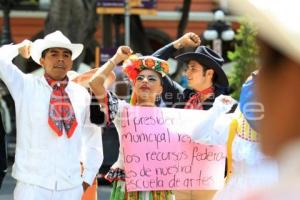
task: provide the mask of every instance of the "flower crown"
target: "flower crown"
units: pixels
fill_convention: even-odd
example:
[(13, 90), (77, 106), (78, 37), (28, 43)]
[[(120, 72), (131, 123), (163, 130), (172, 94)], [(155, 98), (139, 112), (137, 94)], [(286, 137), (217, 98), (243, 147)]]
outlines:
[(163, 76), (169, 72), (169, 65), (167, 61), (151, 56), (144, 56), (138, 57), (137, 55), (133, 55), (128, 58), (128, 59), (124, 61), (123, 66), (123, 72), (126, 73), (130, 80), (135, 80), (140, 71), (147, 69), (150, 69), (155, 71), (159, 73)]

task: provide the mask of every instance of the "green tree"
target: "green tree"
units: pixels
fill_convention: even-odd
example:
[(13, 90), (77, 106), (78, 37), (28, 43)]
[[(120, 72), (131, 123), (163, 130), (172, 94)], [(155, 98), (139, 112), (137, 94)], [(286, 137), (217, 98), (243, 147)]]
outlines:
[(228, 58), (234, 63), (233, 68), (229, 76), (229, 82), (231, 86), (234, 91), (232, 95), (234, 98), (239, 99), (240, 92), (242, 84), (244, 83), (249, 75), (258, 68), (257, 61), (258, 51), (258, 47), (256, 41), (257, 30), (249, 20), (243, 18), (240, 22), (240, 27), (237, 31), (235, 38), (236, 42), (235, 49), (233, 52), (228, 52)]

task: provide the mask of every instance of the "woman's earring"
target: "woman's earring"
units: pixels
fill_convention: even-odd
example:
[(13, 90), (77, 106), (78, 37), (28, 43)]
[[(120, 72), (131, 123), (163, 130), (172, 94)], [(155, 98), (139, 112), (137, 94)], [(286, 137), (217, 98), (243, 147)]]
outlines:
[(157, 95), (155, 100), (156, 104), (160, 104), (161, 100), (161, 95)]

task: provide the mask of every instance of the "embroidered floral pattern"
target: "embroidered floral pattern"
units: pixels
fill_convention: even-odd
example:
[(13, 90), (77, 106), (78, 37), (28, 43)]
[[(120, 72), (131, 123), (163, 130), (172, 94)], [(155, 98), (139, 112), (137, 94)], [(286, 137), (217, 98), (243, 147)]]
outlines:
[(135, 79), (140, 71), (147, 69), (151, 69), (156, 71), (160, 73), (163, 76), (169, 72), (169, 67), (168, 62), (157, 58), (152, 56), (145, 56), (139, 57), (135, 55), (132, 56), (124, 62), (123, 66), (123, 70), (125, 74), (126, 73), (130, 80), (135, 80)]

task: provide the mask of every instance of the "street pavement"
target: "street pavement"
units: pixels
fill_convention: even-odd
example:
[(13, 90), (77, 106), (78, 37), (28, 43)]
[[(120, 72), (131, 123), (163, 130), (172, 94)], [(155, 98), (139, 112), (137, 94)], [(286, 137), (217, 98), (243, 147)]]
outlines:
[[(8, 172), (6, 175), (1, 188), (0, 191), (0, 200), (13, 200), (13, 192), (16, 182), (16, 180), (11, 177), (11, 169), (9, 168)], [(103, 186), (98, 186), (98, 200), (109, 200), (109, 199), (111, 188), (110, 186), (105, 185)]]

